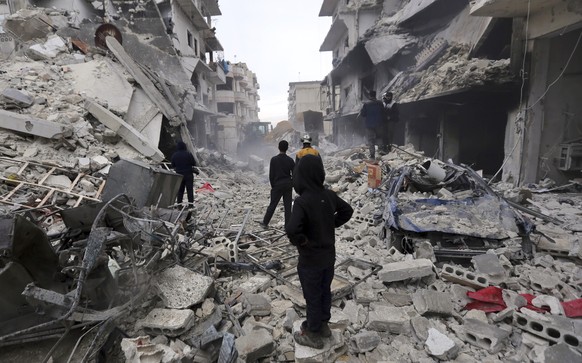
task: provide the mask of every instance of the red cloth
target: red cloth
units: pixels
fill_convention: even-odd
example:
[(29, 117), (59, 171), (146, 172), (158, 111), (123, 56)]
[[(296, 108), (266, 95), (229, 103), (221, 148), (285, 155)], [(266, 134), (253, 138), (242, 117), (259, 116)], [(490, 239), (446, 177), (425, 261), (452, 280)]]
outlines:
[(562, 302), (563, 309), (566, 316), (571, 318), (576, 317), (582, 317), (582, 299), (577, 299), (566, 302)]
[(202, 187), (196, 190), (196, 192), (215, 192), (215, 191), (211, 185), (210, 183), (206, 182)]
[[(474, 292), (467, 292), (467, 296), (475, 301), (468, 303), (465, 307), (465, 309), (470, 310), (475, 309), (483, 311), (487, 313), (503, 311), (507, 307), (503, 299), (503, 291), (500, 287), (491, 286)], [(523, 307), (540, 313), (544, 313), (550, 310), (546, 308), (538, 308), (531, 303), (535, 296), (530, 294), (519, 294), (526, 299), (527, 305)], [(582, 316), (582, 299), (571, 301), (568, 307), (572, 314), (581, 314), (576, 316)]]

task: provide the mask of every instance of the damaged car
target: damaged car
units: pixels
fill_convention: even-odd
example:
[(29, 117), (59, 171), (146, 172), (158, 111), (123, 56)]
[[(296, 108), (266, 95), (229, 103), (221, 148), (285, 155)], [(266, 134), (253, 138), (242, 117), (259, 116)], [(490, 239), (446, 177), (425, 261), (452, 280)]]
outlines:
[(531, 242), (529, 238), (534, 229), (533, 223), (513, 208), (507, 201), (497, 194), (479, 174), (467, 166), (447, 163), (434, 159), (426, 159), (422, 161), (416, 161), (392, 170), (386, 181), (387, 197), (383, 214), (385, 235), (390, 245), (402, 252), (413, 253), (421, 242), (429, 242), (432, 246), (436, 258), (440, 260), (458, 260), (469, 259), (473, 256), (484, 253), (488, 250), (505, 247), (510, 251), (512, 258), (522, 258), (531, 253)]

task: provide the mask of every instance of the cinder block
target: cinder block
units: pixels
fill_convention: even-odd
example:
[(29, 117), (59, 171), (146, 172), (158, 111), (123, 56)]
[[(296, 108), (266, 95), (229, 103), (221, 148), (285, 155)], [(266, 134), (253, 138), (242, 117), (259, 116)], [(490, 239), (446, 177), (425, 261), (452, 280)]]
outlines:
[(404, 332), (410, 331), (410, 320), (411, 318), (408, 314), (408, 308), (401, 308), (391, 307), (375, 304), (370, 304), (372, 309), (368, 315), (368, 320), (367, 329), (380, 332), (389, 332), (395, 334), (400, 334)]
[(155, 308), (143, 319), (139, 321), (139, 325), (143, 327), (144, 331), (148, 334), (153, 335), (164, 335), (172, 337), (180, 335), (188, 330), (192, 325), (194, 323), (195, 315), (193, 311), (188, 309), (165, 309)]
[(564, 343), (576, 350), (582, 351), (582, 337), (552, 324), (548, 322), (533, 318), (522, 313), (515, 312), (514, 324), (520, 329), (531, 333), (554, 343)]
[(510, 332), (504, 330), (475, 319), (465, 319), (463, 327), (460, 330), (460, 338), (466, 342), (473, 345), (486, 349), (490, 354), (494, 354), (500, 351), (503, 347), (510, 334)]
[(489, 279), (485, 276), (480, 274), (472, 273), (463, 269), (455, 267), (451, 265), (445, 264), (442, 269), (440, 273), (440, 277), (445, 280), (453, 282), (462, 285), (471, 287), (477, 289), (481, 289), (489, 286)]
[(381, 337), (377, 332), (373, 331), (363, 331), (351, 337), (350, 344), (352, 352), (353, 351), (356, 353), (364, 353), (370, 351), (374, 349), (378, 346), (381, 341)]

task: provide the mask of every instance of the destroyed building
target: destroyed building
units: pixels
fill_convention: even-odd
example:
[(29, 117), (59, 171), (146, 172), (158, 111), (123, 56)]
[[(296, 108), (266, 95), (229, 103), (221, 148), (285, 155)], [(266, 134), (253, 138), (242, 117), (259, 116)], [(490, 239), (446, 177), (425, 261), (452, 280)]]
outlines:
[[(23, 1), (0, 2), (6, 46), (0, 42), (0, 287), (0, 361), (5, 362), (322, 362), (574, 362), (582, 360), (582, 249), (582, 199), (578, 181), (556, 186), (547, 181), (516, 188), (510, 183), (493, 183), (478, 170), (492, 174), (494, 162), (482, 164), (475, 135), (465, 137), (468, 129), (507, 153), (507, 121), (520, 104), (513, 93), (521, 87), (513, 56), (513, 32), (522, 19), (510, 19), (502, 10), (522, 18), (524, 1), (512, 8), (502, 1), (467, 2), (463, 1), (323, 1), (321, 15), (335, 19), (324, 44), (334, 50), (334, 68), (322, 88), (330, 106), (329, 118), (341, 148), (320, 138), (327, 185), (355, 208), (354, 217), (337, 231), (337, 259), (333, 284), (332, 335), (319, 350), (296, 344), (292, 338), (307, 313), (297, 274), (297, 251), (285, 237), (283, 212), (278, 210), (267, 230), (257, 223), (268, 204), (269, 181), (258, 160), (236, 161), (239, 140), (269, 130), (257, 119), (258, 76), (243, 63), (233, 64), (219, 58), (220, 47), (209, 18), (220, 14), (217, 0), (104, 3), (54, 1), (47, 7), (27, 7)], [(366, 158), (360, 130), (353, 122), (365, 90), (393, 89), (405, 113), (393, 150), (372, 163)], [(173, 205), (180, 179), (164, 162), (177, 138), (188, 141), (200, 164), (194, 209)], [(531, 39), (543, 49), (560, 50), (578, 42), (569, 32), (546, 34), (543, 9), (532, 0), (529, 11)], [(575, 2), (551, 2), (552, 15), (562, 19), (574, 30), (577, 8)], [(559, 112), (553, 106), (572, 107), (563, 96), (558, 103), (530, 103), (540, 122)], [(556, 62), (549, 53), (535, 61), (547, 61), (549, 87)], [(461, 124), (466, 121), (490, 122), (492, 130)], [(299, 132), (282, 127), (274, 142)], [(569, 154), (564, 165), (577, 166), (575, 154)], [(536, 85), (532, 92), (557, 90), (558, 82), (549, 89)], [(500, 106), (483, 108), (475, 98)]]
[(332, 17), (333, 23), (319, 50), (333, 52), (333, 69), (326, 78), (330, 111), (328, 118), (333, 120), (334, 140), (341, 145), (354, 145), (363, 141), (362, 121), (355, 117), (372, 89), (379, 95), (390, 90), (399, 104), (401, 120), (394, 135), (394, 144), (412, 143), (417, 149), (437, 158), (470, 165), (493, 177), (502, 166), (502, 179), (517, 185), (536, 182), (547, 177), (560, 183), (579, 176), (579, 119), (575, 99), (580, 82), (577, 78), (580, 53), (579, 41), (581, 18), (579, 1), (538, 1), (466, 0), (354, 1), (324, 0), (318, 16)]

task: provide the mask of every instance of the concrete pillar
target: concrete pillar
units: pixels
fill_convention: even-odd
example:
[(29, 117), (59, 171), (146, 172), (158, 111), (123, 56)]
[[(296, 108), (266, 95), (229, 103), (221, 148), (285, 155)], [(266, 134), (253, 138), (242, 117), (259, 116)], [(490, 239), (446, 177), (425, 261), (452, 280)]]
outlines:
[[(537, 182), (542, 131), (544, 122), (544, 101), (536, 102), (544, 93), (547, 87), (550, 49), (550, 39), (537, 39), (533, 41), (533, 49), (531, 55), (531, 64), (529, 74), (530, 84), (529, 93), (527, 96), (527, 107), (533, 107), (525, 113), (525, 126), (521, 133), (524, 135), (520, 173), (520, 176), (518, 184), (531, 183)], [(536, 106), (531, 106), (537, 102)]]

